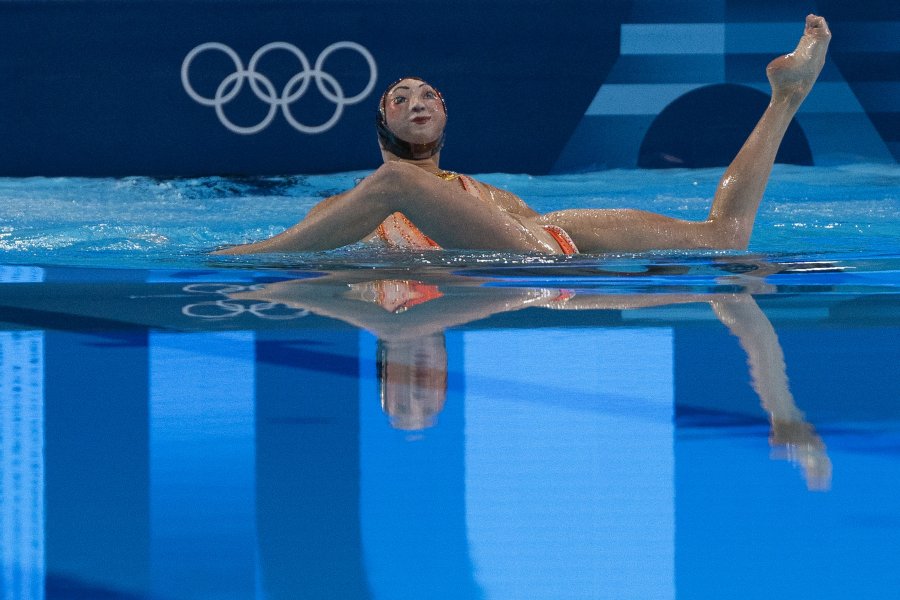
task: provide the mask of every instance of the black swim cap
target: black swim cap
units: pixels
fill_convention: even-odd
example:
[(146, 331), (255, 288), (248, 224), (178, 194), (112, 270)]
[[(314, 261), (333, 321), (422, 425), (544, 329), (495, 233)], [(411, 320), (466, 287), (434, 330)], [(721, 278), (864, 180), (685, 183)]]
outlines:
[[(413, 77), (403, 77), (393, 82), (382, 94), (376, 117), (376, 128), (382, 148), (403, 159), (410, 160), (429, 158), (433, 156), (442, 149), (445, 139), (445, 131), (443, 131), (438, 139), (425, 144), (413, 144), (397, 137), (387, 126), (385, 112), (385, 105), (388, 93), (404, 79), (411, 79), (427, 83), (423, 78), (411, 76)], [(445, 114), (447, 114), (446, 104), (442, 94), (435, 87), (431, 86), (440, 100)]]

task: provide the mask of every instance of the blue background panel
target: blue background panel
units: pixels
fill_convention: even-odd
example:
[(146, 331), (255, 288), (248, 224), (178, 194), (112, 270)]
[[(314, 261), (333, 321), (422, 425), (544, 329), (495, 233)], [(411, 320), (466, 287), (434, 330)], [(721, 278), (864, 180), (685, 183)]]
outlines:
[[(445, 165), (465, 172), (543, 172), (638, 166), (644, 138), (658, 115), (693, 91), (727, 83), (767, 92), (764, 68), (772, 56), (792, 50), (808, 11), (826, 15), (835, 34), (828, 65), (798, 119), (815, 164), (856, 161), (895, 162), (900, 148), (900, 9), (890, 0), (870, 0), (847, 7), (832, 1), (764, 3), (733, 1), (661, 3), (654, 0), (571, 1), (552, 4), (535, 1), (424, 1), (414, 6), (396, 1), (204, 2), (76, 0), (64, 2), (13, 1), (0, 4), (0, 109), (0, 175), (175, 175), (320, 173), (372, 168), (381, 161), (372, 124), (379, 94), (390, 81), (414, 73), (431, 80), (447, 97), (450, 116)], [(709, 126), (694, 134), (710, 142), (702, 159), (679, 155), (678, 167), (726, 164), (733, 155), (729, 145), (717, 146), (718, 132)], [(677, 137), (696, 128), (698, 110), (687, 110), (678, 120), (660, 123)], [(246, 71), (255, 52), (274, 42), (285, 42), (303, 53), (308, 65), (284, 47), (263, 53), (251, 71)], [(721, 106), (722, 122), (752, 106), (739, 102)], [(225, 45), (193, 55), (191, 51), (213, 42)], [(327, 48), (342, 41), (354, 44), (323, 55)], [(197, 102), (187, 87), (209, 101)], [(225, 102), (213, 107), (217, 91)]]

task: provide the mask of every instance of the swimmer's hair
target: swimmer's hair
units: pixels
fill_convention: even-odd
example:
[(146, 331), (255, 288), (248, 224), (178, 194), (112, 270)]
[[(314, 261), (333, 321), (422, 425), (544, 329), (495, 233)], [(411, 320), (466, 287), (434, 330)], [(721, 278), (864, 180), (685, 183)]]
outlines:
[(406, 79), (412, 79), (430, 85), (440, 99), (445, 115), (447, 115), (447, 107), (443, 96), (439, 90), (422, 78), (417, 76), (405, 76), (393, 82), (386, 88), (381, 97), (376, 115), (376, 127), (381, 147), (402, 159), (410, 160), (428, 158), (432, 157), (442, 149), (446, 136), (444, 130), (439, 138), (426, 144), (412, 144), (396, 136), (387, 126), (385, 113), (387, 96), (400, 82)]

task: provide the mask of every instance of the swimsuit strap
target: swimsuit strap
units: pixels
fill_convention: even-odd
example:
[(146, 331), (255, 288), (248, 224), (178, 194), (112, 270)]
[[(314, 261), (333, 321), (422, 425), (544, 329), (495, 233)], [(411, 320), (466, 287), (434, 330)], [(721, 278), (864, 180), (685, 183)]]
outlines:
[(458, 175), (458, 180), (463, 190), (478, 199), (483, 200), (481, 189), (474, 179), (466, 175)]

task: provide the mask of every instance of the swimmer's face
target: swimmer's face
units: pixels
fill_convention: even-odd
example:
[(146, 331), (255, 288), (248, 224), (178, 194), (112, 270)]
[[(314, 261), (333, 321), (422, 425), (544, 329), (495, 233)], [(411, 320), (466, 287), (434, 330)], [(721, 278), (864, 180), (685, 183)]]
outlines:
[(427, 144), (439, 138), (444, 130), (447, 118), (442, 101), (437, 91), (427, 83), (416, 79), (402, 79), (385, 96), (385, 118), (387, 126), (398, 138), (412, 144)]
[(422, 430), (434, 425), (438, 414), (443, 410), (447, 392), (447, 358), (446, 343), (443, 334), (435, 334), (408, 341), (386, 342), (381, 346), (382, 384), (382, 408), (389, 415), (393, 428), (405, 430)]

